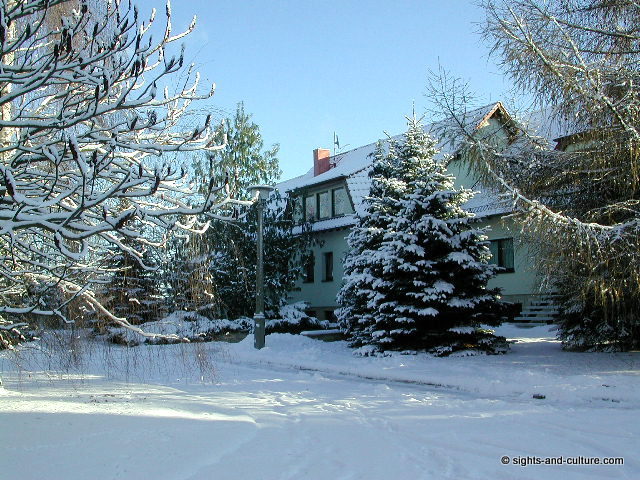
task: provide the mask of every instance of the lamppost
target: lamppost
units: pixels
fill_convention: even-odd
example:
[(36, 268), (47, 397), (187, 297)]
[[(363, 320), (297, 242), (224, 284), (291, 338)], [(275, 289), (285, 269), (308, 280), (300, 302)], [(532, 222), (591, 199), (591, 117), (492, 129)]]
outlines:
[(254, 347), (259, 350), (265, 346), (265, 327), (264, 304), (264, 285), (263, 262), (263, 213), (266, 200), (271, 192), (274, 188), (267, 185), (255, 185), (247, 188), (254, 198), (257, 209), (257, 255), (256, 278), (256, 308), (254, 316)]

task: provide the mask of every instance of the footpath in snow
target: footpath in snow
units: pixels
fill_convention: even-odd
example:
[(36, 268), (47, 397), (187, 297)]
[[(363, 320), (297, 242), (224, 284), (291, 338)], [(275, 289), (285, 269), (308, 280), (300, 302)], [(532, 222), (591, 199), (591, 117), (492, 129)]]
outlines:
[(0, 479), (5, 480), (226, 480), (261, 479), (265, 480), (514, 479), (640, 479), (640, 426), (639, 353), (564, 353), (547, 326), (525, 329), (505, 326), (498, 332), (517, 341), (507, 356), (432, 358), (425, 355), (355, 358), (343, 342), (327, 343), (299, 336), (278, 334), (267, 336), (267, 348), (256, 352), (251, 336), (236, 344), (208, 343), (126, 348), (81, 341), (72, 352), (62, 344), (49, 356), (40, 348), (28, 348), (19, 356), (20, 367), (7, 351), (0, 355), (0, 372), (6, 387), (0, 390)]
[(505, 355), (438, 358), (421, 355), (393, 355), (389, 357), (355, 357), (343, 342), (326, 342), (289, 335), (269, 335), (264, 350), (254, 350), (251, 337), (229, 348), (229, 361), (271, 368), (290, 368), (336, 375), (345, 375), (376, 381), (410, 383), (471, 393), (488, 398), (516, 398), (525, 400), (544, 395), (546, 403), (578, 405), (607, 402), (619, 403), (629, 408), (640, 408), (640, 356), (637, 352), (627, 353), (583, 353), (563, 351), (551, 326), (522, 327), (513, 325), (504, 325), (495, 332), (512, 341), (510, 353)]

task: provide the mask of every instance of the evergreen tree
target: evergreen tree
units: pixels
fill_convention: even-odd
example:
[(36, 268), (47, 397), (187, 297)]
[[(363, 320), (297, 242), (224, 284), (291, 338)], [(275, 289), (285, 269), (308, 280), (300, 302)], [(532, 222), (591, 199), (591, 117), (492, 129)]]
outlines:
[(384, 237), (381, 249), (385, 263), (384, 273), (393, 281), (392, 296), (378, 302), (378, 309), (384, 313), (373, 334), (375, 344), (384, 349), (424, 348), (442, 354), (469, 348), (492, 351), (494, 339), (478, 327), (482, 324), (493, 326), (499, 325), (504, 308), (497, 289), (487, 289), (487, 283), (496, 273), (498, 267), (488, 264), (490, 253), (484, 232), (474, 227), (475, 218), (461, 207), (473, 194), (471, 190), (454, 188), (454, 177), (446, 173), (446, 163), (434, 160), (435, 143), (424, 131), (420, 123), (412, 119), (399, 154), (407, 182), (407, 194), (400, 202), (401, 208)]
[(220, 141), (226, 140), (225, 147), (209, 154), (210, 170), (205, 176), (207, 180), (212, 177), (217, 184), (228, 183), (230, 195), (234, 198), (245, 200), (249, 199), (248, 186), (261, 184), (266, 185), (273, 185), (281, 175), (278, 158), (279, 144), (274, 144), (268, 149), (264, 149), (264, 143), (258, 125), (251, 120), (251, 115), (245, 112), (244, 103), (240, 102), (237, 106), (234, 116), (224, 119), (217, 131)]
[[(216, 286), (218, 307), (221, 313), (231, 318), (242, 316), (252, 316), (255, 310), (256, 274), (256, 230), (257, 224), (256, 209), (252, 208), (248, 216), (241, 222), (228, 226), (223, 229), (214, 229), (216, 233), (222, 232), (216, 243), (215, 256), (212, 260), (210, 272), (212, 284)], [(295, 283), (302, 273), (302, 252), (308, 248), (310, 236), (305, 234), (294, 235), (293, 231), (295, 224), (290, 208), (276, 192), (268, 202), (264, 212), (264, 285), (265, 313), (268, 318), (276, 318), (279, 314), (280, 307), (286, 303), (287, 294), (295, 288)]]
[(379, 313), (373, 306), (380, 295), (385, 296), (392, 288), (392, 284), (383, 278), (384, 259), (381, 252), (381, 247), (384, 235), (389, 229), (390, 224), (400, 208), (400, 200), (406, 193), (407, 186), (402, 177), (403, 172), (396, 153), (397, 143), (392, 138), (388, 143), (388, 150), (381, 141), (373, 154), (372, 169), (369, 174), (371, 184), (369, 196), (364, 199), (364, 212), (357, 215), (357, 222), (347, 237), (348, 253), (344, 260), (344, 271), (343, 284), (337, 296), (337, 301), (340, 306), (335, 313), (341, 327), (350, 338), (352, 346), (358, 347), (370, 344)]
[[(479, 328), (480, 324), (497, 325), (503, 310), (498, 291), (486, 289), (487, 282), (496, 272), (496, 267), (487, 263), (490, 253), (482, 231), (473, 227), (474, 218), (461, 207), (472, 195), (471, 190), (454, 188), (454, 178), (446, 173), (446, 165), (433, 159), (436, 153), (435, 143), (424, 131), (419, 121), (412, 119), (401, 144), (395, 143), (384, 163), (392, 167), (387, 169), (385, 178), (374, 176), (371, 197), (382, 195), (368, 200), (367, 212), (385, 220), (377, 223), (373, 241), (366, 248), (351, 253), (346, 262), (349, 272), (340, 300), (347, 304), (340, 314), (347, 324), (355, 345), (369, 345), (366, 351), (405, 350), (428, 350), (440, 355), (470, 348), (493, 352), (497, 339)], [(367, 221), (362, 219), (350, 239), (350, 246), (358, 247), (366, 242), (367, 230), (361, 229)], [(392, 186), (391, 190), (380, 189), (380, 180)], [(382, 216), (371, 209), (383, 206)], [(361, 287), (366, 286), (361, 295), (354, 290)], [(392, 199), (386, 194), (390, 191), (396, 194)]]
[[(255, 307), (256, 245), (256, 208), (251, 208), (246, 217), (235, 222), (212, 220), (211, 226), (203, 236), (190, 239), (181, 246), (181, 251), (171, 256), (167, 270), (167, 289), (175, 293), (171, 308), (195, 311), (210, 317), (236, 318), (253, 315)], [(266, 150), (258, 127), (245, 111), (243, 103), (239, 103), (233, 117), (225, 119), (217, 132), (220, 140), (226, 139), (225, 147), (210, 155), (207, 162), (198, 162), (195, 173), (202, 179), (203, 188), (211, 177), (216, 184), (227, 184), (229, 196), (235, 199), (249, 200), (248, 186), (259, 184), (274, 185), (281, 173), (277, 159), (278, 144)], [(309, 242), (309, 235), (293, 235), (294, 223), (291, 208), (276, 192), (271, 198), (264, 213), (264, 248), (265, 312), (269, 318), (278, 316), (280, 306), (285, 304), (287, 293), (293, 289), (302, 268), (301, 252)]]
[[(212, 282), (209, 270), (210, 266), (207, 261), (208, 255), (203, 247), (204, 243), (202, 236), (191, 235), (186, 237), (174, 237), (169, 240), (162, 263), (161, 268), (156, 275), (159, 279), (165, 300), (166, 309), (170, 312), (180, 310), (194, 312), (207, 316), (213, 307), (213, 300), (215, 296), (215, 286)], [(223, 227), (227, 225), (222, 222), (216, 222), (213, 228), (218, 227), (218, 223)]]
[(114, 252), (110, 260), (111, 267), (115, 270), (108, 284), (106, 284), (102, 291), (107, 308), (115, 315), (120, 318), (125, 318), (130, 325), (138, 325), (161, 318), (164, 310), (164, 301), (161, 290), (157, 284), (152, 265), (154, 263), (147, 251), (142, 259), (133, 254), (133, 250), (127, 250), (125, 242), (125, 248)]
[[(235, 318), (253, 315), (255, 307), (256, 253), (256, 209), (252, 208), (246, 217), (235, 222), (216, 221), (204, 236), (193, 237), (177, 240), (164, 268), (163, 273), (169, 309), (195, 311), (211, 318)], [(264, 213), (264, 256), (265, 312), (269, 318), (277, 317), (287, 295), (295, 286), (295, 282), (302, 272), (302, 251), (307, 249), (310, 239), (309, 235), (294, 235), (293, 230), (295, 225), (290, 207), (277, 192), (271, 196)]]

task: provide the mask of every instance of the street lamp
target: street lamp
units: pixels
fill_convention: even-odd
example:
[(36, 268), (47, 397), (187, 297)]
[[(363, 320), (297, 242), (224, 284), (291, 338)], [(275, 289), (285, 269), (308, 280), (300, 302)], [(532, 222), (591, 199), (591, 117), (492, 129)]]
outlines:
[(251, 193), (257, 208), (257, 256), (256, 279), (256, 308), (254, 316), (254, 347), (259, 350), (265, 346), (265, 327), (264, 304), (264, 286), (263, 263), (263, 213), (266, 200), (274, 189), (273, 187), (266, 185), (256, 185), (248, 187), (248, 191)]

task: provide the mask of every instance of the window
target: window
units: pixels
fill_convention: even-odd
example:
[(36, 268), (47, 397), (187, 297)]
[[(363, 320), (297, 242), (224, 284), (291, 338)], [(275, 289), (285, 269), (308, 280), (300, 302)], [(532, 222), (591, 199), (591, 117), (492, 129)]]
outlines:
[(294, 223), (301, 223), (303, 220), (304, 209), (303, 208), (303, 198), (300, 196), (296, 196), (292, 198), (293, 217)]
[(504, 268), (503, 272), (514, 272), (514, 259), (513, 238), (508, 238), (504, 239), (490, 240), (490, 250), (492, 256), (488, 263)]
[(333, 280), (333, 252), (325, 252), (323, 255), (323, 281), (328, 282)]
[(312, 193), (304, 194), (304, 201), (302, 205), (302, 196), (300, 201), (295, 201), (294, 206), (294, 219), (299, 223), (303, 222), (302, 213), (296, 212), (304, 212), (304, 221), (312, 222), (354, 213), (348, 193), (345, 187), (338, 187), (331, 189)]
[(315, 194), (305, 196), (305, 221), (314, 221), (317, 219), (316, 214), (317, 211), (316, 206), (316, 198)]
[(345, 188), (341, 187), (332, 190), (332, 208), (333, 206), (332, 216), (340, 216), (352, 213), (350, 202)]
[(313, 252), (309, 252), (304, 259), (303, 283), (313, 283), (314, 281), (315, 258)]
[(328, 218), (332, 216), (332, 211), (330, 194), (329, 190), (318, 194), (319, 214), (319, 219), (324, 219)]

